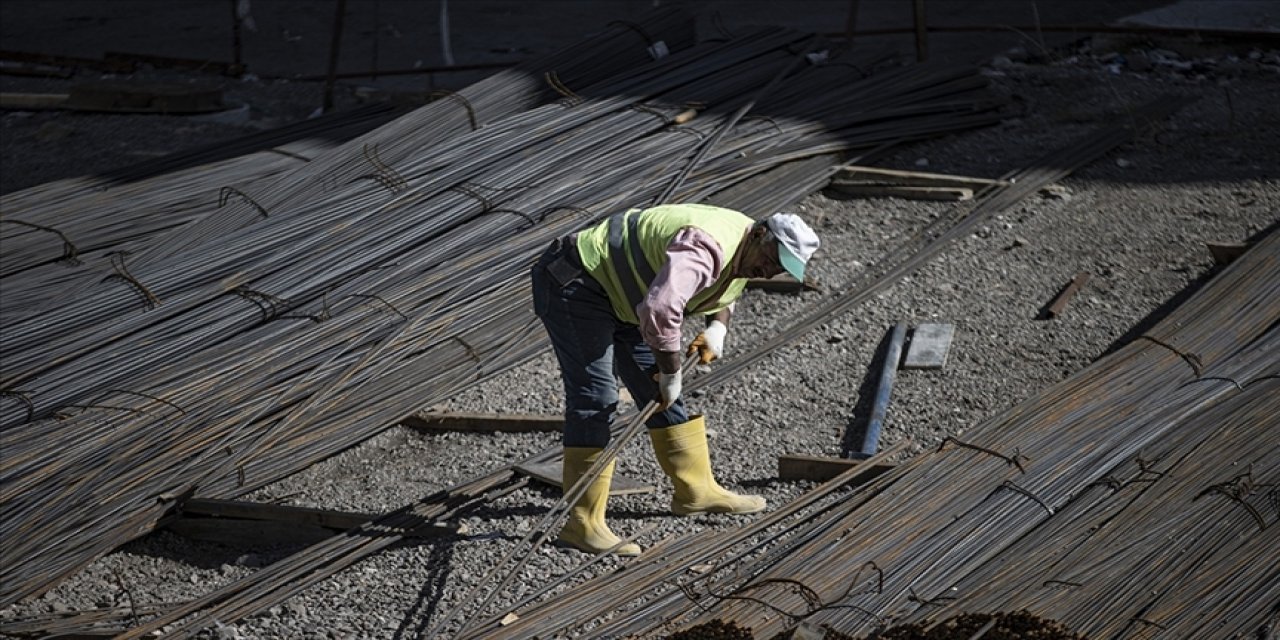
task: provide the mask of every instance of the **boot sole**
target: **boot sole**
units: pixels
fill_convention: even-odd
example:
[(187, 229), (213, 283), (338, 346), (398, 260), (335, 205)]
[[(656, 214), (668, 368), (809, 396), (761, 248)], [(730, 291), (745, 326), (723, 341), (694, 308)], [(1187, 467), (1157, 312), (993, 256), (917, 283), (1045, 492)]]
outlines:
[[(576, 550), (584, 553), (588, 553), (594, 555), (599, 554), (607, 549), (594, 550), (580, 546), (568, 541), (561, 539), (556, 539), (552, 544), (557, 547)], [(615, 551), (611, 554), (621, 557), (638, 557), (644, 550), (637, 548), (636, 552), (624, 552), (625, 546)]]
[(762, 512), (767, 508), (767, 504), (758, 508), (747, 510), (717, 509), (713, 508), (694, 510), (679, 508), (672, 506), (671, 510), (673, 514), (681, 516), (691, 516), (709, 513), (744, 515)]

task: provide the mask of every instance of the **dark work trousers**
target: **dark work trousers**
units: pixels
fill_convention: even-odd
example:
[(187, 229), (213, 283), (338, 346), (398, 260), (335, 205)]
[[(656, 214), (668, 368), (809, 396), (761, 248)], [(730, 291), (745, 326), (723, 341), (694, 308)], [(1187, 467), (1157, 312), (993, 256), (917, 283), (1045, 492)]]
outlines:
[[(569, 237), (554, 240), (532, 269), (532, 295), (535, 313), (543, 322), (558, 360), (565, 389), (566, 406), (563, 444), (567, 447), (606, 447), (610, 438), (610, 425), (616, 414), (618, 401), (617, 377), (621, 379), (641, 407), (659, 394), (653, 376), (657, 370), (654, 354), (642, 338), (638, 326), (620, 321), (613, 312), (606, 293), (598, 282), (583, 269), (575, 246)], [(688, 422), (688, 414), (679, 398), (668, 410), (655, 413), (645, 424), (650, 428), (659, 428)]]

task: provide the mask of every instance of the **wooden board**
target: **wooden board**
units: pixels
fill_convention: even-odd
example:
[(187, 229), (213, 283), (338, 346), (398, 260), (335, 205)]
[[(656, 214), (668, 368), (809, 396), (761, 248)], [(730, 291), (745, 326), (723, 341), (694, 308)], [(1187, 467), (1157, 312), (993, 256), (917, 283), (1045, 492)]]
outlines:
[[(821, 482), (829, 480), (854, 467), (865, 464), (863, 461), (841, 458), (792, 454), (785, 454), (778, 457), (778, 478), (785, 480), (807, 480)], [(866, 466), (865, 472), (859, 474), (850, 482), (855, 485), (867, 482), (895, 467), (890, 464), (871, 464)]]
[(950, 323), (927, 323), (916, 326), (912, 333), (906, 355), (901, 365), (902, 369), (939, 369), (944, 367), (954, 333), (954, 325)]
[(213, 85), (190, 85), (174, 83), (146, 83), (126, 81), (99, 81), (78, 84), (71, 87), (65, 104), (66, 108), (74, 110), (134, 113), (159, 113), (174, 114), (205, 113), (222, 111), (227, 108), (222, 99), (223, 92), (221, 88)]
[(1205, 244), (1217, 265), (1227, 265), (1246, 252), (1251, 246), (1245, 243), (1223, 243), (1206, 241)]
[(1004, 180), (980, 178), (947, 174), (888, 169), (864, 166), (848, 166), (841, 169), (837, 176), (832, 180), (832, 185), (859, 184), (894, 184), (898, 185), (964, 187), (979, 189), (988, 186), (1005, 186), (1009, 183)]
[(70, 94), (60, 93), (24, 93), (0, 92), (0, 109), (26, 110), (43, 109), (57, 109), (64, 108)]
[(832, 183), (830, 189), (841, 195), (860, 197), (895, 197), (907, 199), (939, 201), (967, 201), (973, 199), (973, 190), (969, 188), (936, 186), (871, 185), (843, 183)]
[(378, 515), (327, 510), (311, 508), (239, 501), (191, 498), (182, 503), (182, 512), (185, 514), (259, 520), (267, 520), (305, 525), (310, 525), (339, 530), (347, 530), (379, 517)]
[(1048, 306), (1045, 311), (1046, 318), (1056, 318), (1063, 312), (1069, 303), (1090, 278), (1089, 272), (1078, 272), (1069, 283), (1065, 286)]
[[(192, 498), (183, 502), (180, 515), (166, 527), (187, 538), (241, 547), (255, 547), (284, 544), (311, 544), (376, 520), (379, 515), (240, 501)], [(423, 538), (461, 533), (461, 529), (456, 524), (430, 523), (403, 533), (407, 536)]]
[[(557, 488), (561, 488), (563, 468), (560, 459), (551, 462), (521, 465), (516, 465), (515, 470), (531, 478)], [(657, 488), (650, 484), (644, 484), (616, 473), (612, 480), (609, 495), (613, 496), (653, 492)]]
[(319, 526), (275, 521), (232, 518), (203, 518), (180, 518), (168, 525), (167, 529), (189, 539), (217, 543), (239, 548), (259, 548), (283, 545), (308, 545), (325, 540), (337, 534), (335, 530)]
[(473, 413), (426, 413), (408, 417), (400, 423), (406, 426), (423, 431), (457, 431), (486, 433), (499, 432), (515, 433), (528, 432), (559, 432), (563, 430), (564, 421), (562, 416), (523, 414)]
[(746, 287), (750, 289), (758, 289), (772, 292), (791, 293), (796, 293), (807, 290), (818, 290), (817, 286), (807, 278), (804, 282), (798, 281), (788, 275), (780, 275), (773, 278), (749, 278)]

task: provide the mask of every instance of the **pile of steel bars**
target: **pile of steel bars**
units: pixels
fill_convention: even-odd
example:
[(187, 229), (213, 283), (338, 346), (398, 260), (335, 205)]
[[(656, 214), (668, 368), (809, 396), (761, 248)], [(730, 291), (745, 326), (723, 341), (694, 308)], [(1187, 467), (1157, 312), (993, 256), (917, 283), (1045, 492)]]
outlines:
[[(803, 523), (772, 533), (776, 542), (767, 554), (742, 561), (741, 538), (680, 541), (680, 549), (657, 548), (619, 572), (517, 613), (518, 621), (498, 628), (495, 615), (475, 637), (524, 637), (577, 627), (608, 614), (614, 621), (590, 632), (616, 638), (664, 633), (717, 618), (734, 621), (767, 638), (803, 619), (847, 633), (865, 632), (900, 620), (941, 619), (954, 612), (1026, 608), (1039, 615), (1060, 619), (1089, 636), (1150, 637), (1155, 629), (1180, 629), (1167, 637), (1252, 634), (1274, 613), (1280, 570), (1269, 559), (1280, 553), (1276, 442), (1266, 436), (1280, 426), (1276, 387), (1280, 368), (1280, 234), (1273, 234), (1140, 339), (1081, 373), (981, 426), (969, 438), (913, 460), (846, 500), (816, 511)], [(1015, 175), (1014, 186), (979, 202), (973, 213), (990, 212), (1125, 140), (1114, 131), (1107, 131)], [(982, 217), (972, 214), (932, 235), (947, 239)], [(690, 579), (688, 566), (715, 563), (721, 573)], [(873, 284), (811, 315), (822, 318)], [(901, 267), (881, 270), (887, 275), (904, 273)], [(764, 344), (744, 361), (772, 348)], [(791, 331), (813, 324), (801, 320)]]
[(111, 256), (136, 253), (159, 235), (206, 215), (219, 200), (223, 186), (232, 185), (239, 191), (249, 191), (333, 149), (341, 141), (387, 123), (398, 111), (386, 105), (374, 105), (336, 113), (227, 143), (176, 154), (132, 167), (108, 177), (91, 176), (57, 181), (0, 197), (0, 244), (6, 249), (0, 257), (0, 283), (4, 297), (0, 321), (8, 324), (65, 299), (65, 290), (111, 267)]
[[(101, 554), (146, 531), (186, 496), (231, 497), (264, 485), (367, 438), (418, 408), (522, 362), (546, 347), (527, 305), (526, 268), (546, 242), (623, 208), (647, 203), (685, 174), (691, 157), (706, 154), (674, 196), (680, 200), (732, 190), (767, 194), (745, 210), (759, 216), (805, 195), (785, 181), (784, 165), (811, 157), (832, 163), (834, 155), (991, 123), (996, 119), (973, 70), (905, 69), (864, 79), (850, 67), (803, 66), (751, 111), (766, 118), (734, 126), (714, 148), (702, 144), (797, 57), (808, 35), (764, 27), (735, 39), (699, 45), (619, 74), (610, 64), (637, 46), (617, 35), (592, 42), (614, 53), (598, 56), (577, 50), (582, 86), (565, 85), (566, 74), (547, 77), (564, 97), (555, 103), (497, 117), (472, 131), (426, 127), (443, 107), (436, 103), (345, 146), (277, 178), (259, 192), (232, 191), (218, 210), (149, 240), (137, 253), (116, 257), (109, 270), (88, 274), (56, 304), (5, 324), (0, 340), (0, 448), (0, 534), (4, 534), (0, 602), (37, 594)], [(692, 102), (704, 106), (700, 116), (687, 126), (672, 123)]]
[[(1280, 594), (1280, 492), (1280, 446), (1273, 436), (1280, 421), (1280, 235), (1274, 232), (1146, 334), (1092, 366), (932, 452), (783, 533), (777, 548), (748, 561), (721, 562), (722, 572), (703, 578), (687, 578), (682, 561), (671, 571), (656, 570), (671, 559), (659, 550), (617, 575), (595, 581), (524, 612), (511, 627), (492, 628), (477, 637), (527, 637), (547, 629), (573, 627), (610, 612), (614, 620), (591, 632), (612, 637), (665, 633), (715, 619), (731, 620), (766, 638), (803, 620), (849, 634), (867, 633), (898, 622), (940, 620), (963, 611), (1028, 610), (1091, 637), (1251, 637), (1266, 625)], [(679, 558), (714, 563), (730, 552), (724, 544), (692, 544)], [(649, 600), (641, 609), (624, 610), (639, 595)]]
[[(319, 125), (343, 124), (347, 133), (366, 132), (370, 126), (346, 121), (386, 109), (373, 106), (351, 115), (335, 114), (231, 145), (218, 145), (107, 174), (42, 185), (0, 198), (0, 237), (6, 248), (0, 278), (34, 265), (47, 265), (43, 278), (0, 279), (9, 298), (4, 310), (5, 321), (33, 315), (65, 299), (69, 286), (96, 284), (112, 255), (124, 251), (135, 254), (151, 244), (153, 232), (171, 231), (158, 245), (166, 252), (190, 249), (193, 243), (220, 242), (219, 231), (234, 223), (254, 221), (267, 212), (290, 207), (357, 179), (376, 179), (385, 168), (426, 146), (441, 143), (496, 119), (530, 108), (557, 94), (541, 77), (553, 73), (560, 83), (589, 84), (648, 59), (647, 47), (660, 40), (672, 51), (681, 51), (693, 43), (692, 19), (676, 10), (663, 10), (638, 23), (619, 23), (568, 48), (499, 73), (457, 92), (443, 92), (439, 100), (324, 154), (311, 145), (273, 149), (279, 155), (232, 160), (230, 167), (206, 164), (189, 173), (165, 176), (162, 181), (130, 185), (141, 178), (203, 160), (224, 159), (237, 149), (258, 149), (267, 140), (293, 140), (301, 131), (315, 132)], [(177, 228), (192, 220), (204, 220), (196, 229)], [(112, 227), (127, 236), (104, 234), (102, 227)], [(305, 160), (300, 168), (288, 158)]]

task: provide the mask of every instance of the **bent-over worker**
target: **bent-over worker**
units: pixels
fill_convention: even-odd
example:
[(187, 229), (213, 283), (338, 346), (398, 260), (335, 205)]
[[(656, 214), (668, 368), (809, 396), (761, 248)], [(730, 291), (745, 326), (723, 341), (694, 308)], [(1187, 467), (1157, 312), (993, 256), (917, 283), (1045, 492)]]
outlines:
[[(748, 278), (768, 278), (786, 271), (799, 280), (819, 241), (812, 229), (794, 214), (776, 213), (759, 222), (737, 211), (705, 205), (675, 204), (616, 214), (600, 224), (552, 242), (531, 271), (535, 311), (547, 330), (560, 366), (566, 397), (562, 486), (567, 492), (597, 459), (609, 441), (618, 402), (617, 373), (638, 403), (653, 399), (661, 406), (646, 423), (659, 464), (675, 485), (671, 511), (682, 516), (703, 513), (754, 513), (766, 508), (763, 497), (736, 494), (719, 486), (712, 473), (703, 416), (689, 416), (681, 399), (681, 328), (685, 315), (706, 315), (706, 327), (687, 349), (705, 364), (722, 355), (733, 303), (743, 292)], [(621, 542), (603, 520), (614, 466), (612, 460), (576, 503), (559, 535), (560, 541), (594, 554), (605, 551)], [(631, 542), (614, 550), (619, 555), (638, 555), (641, 549)]]

